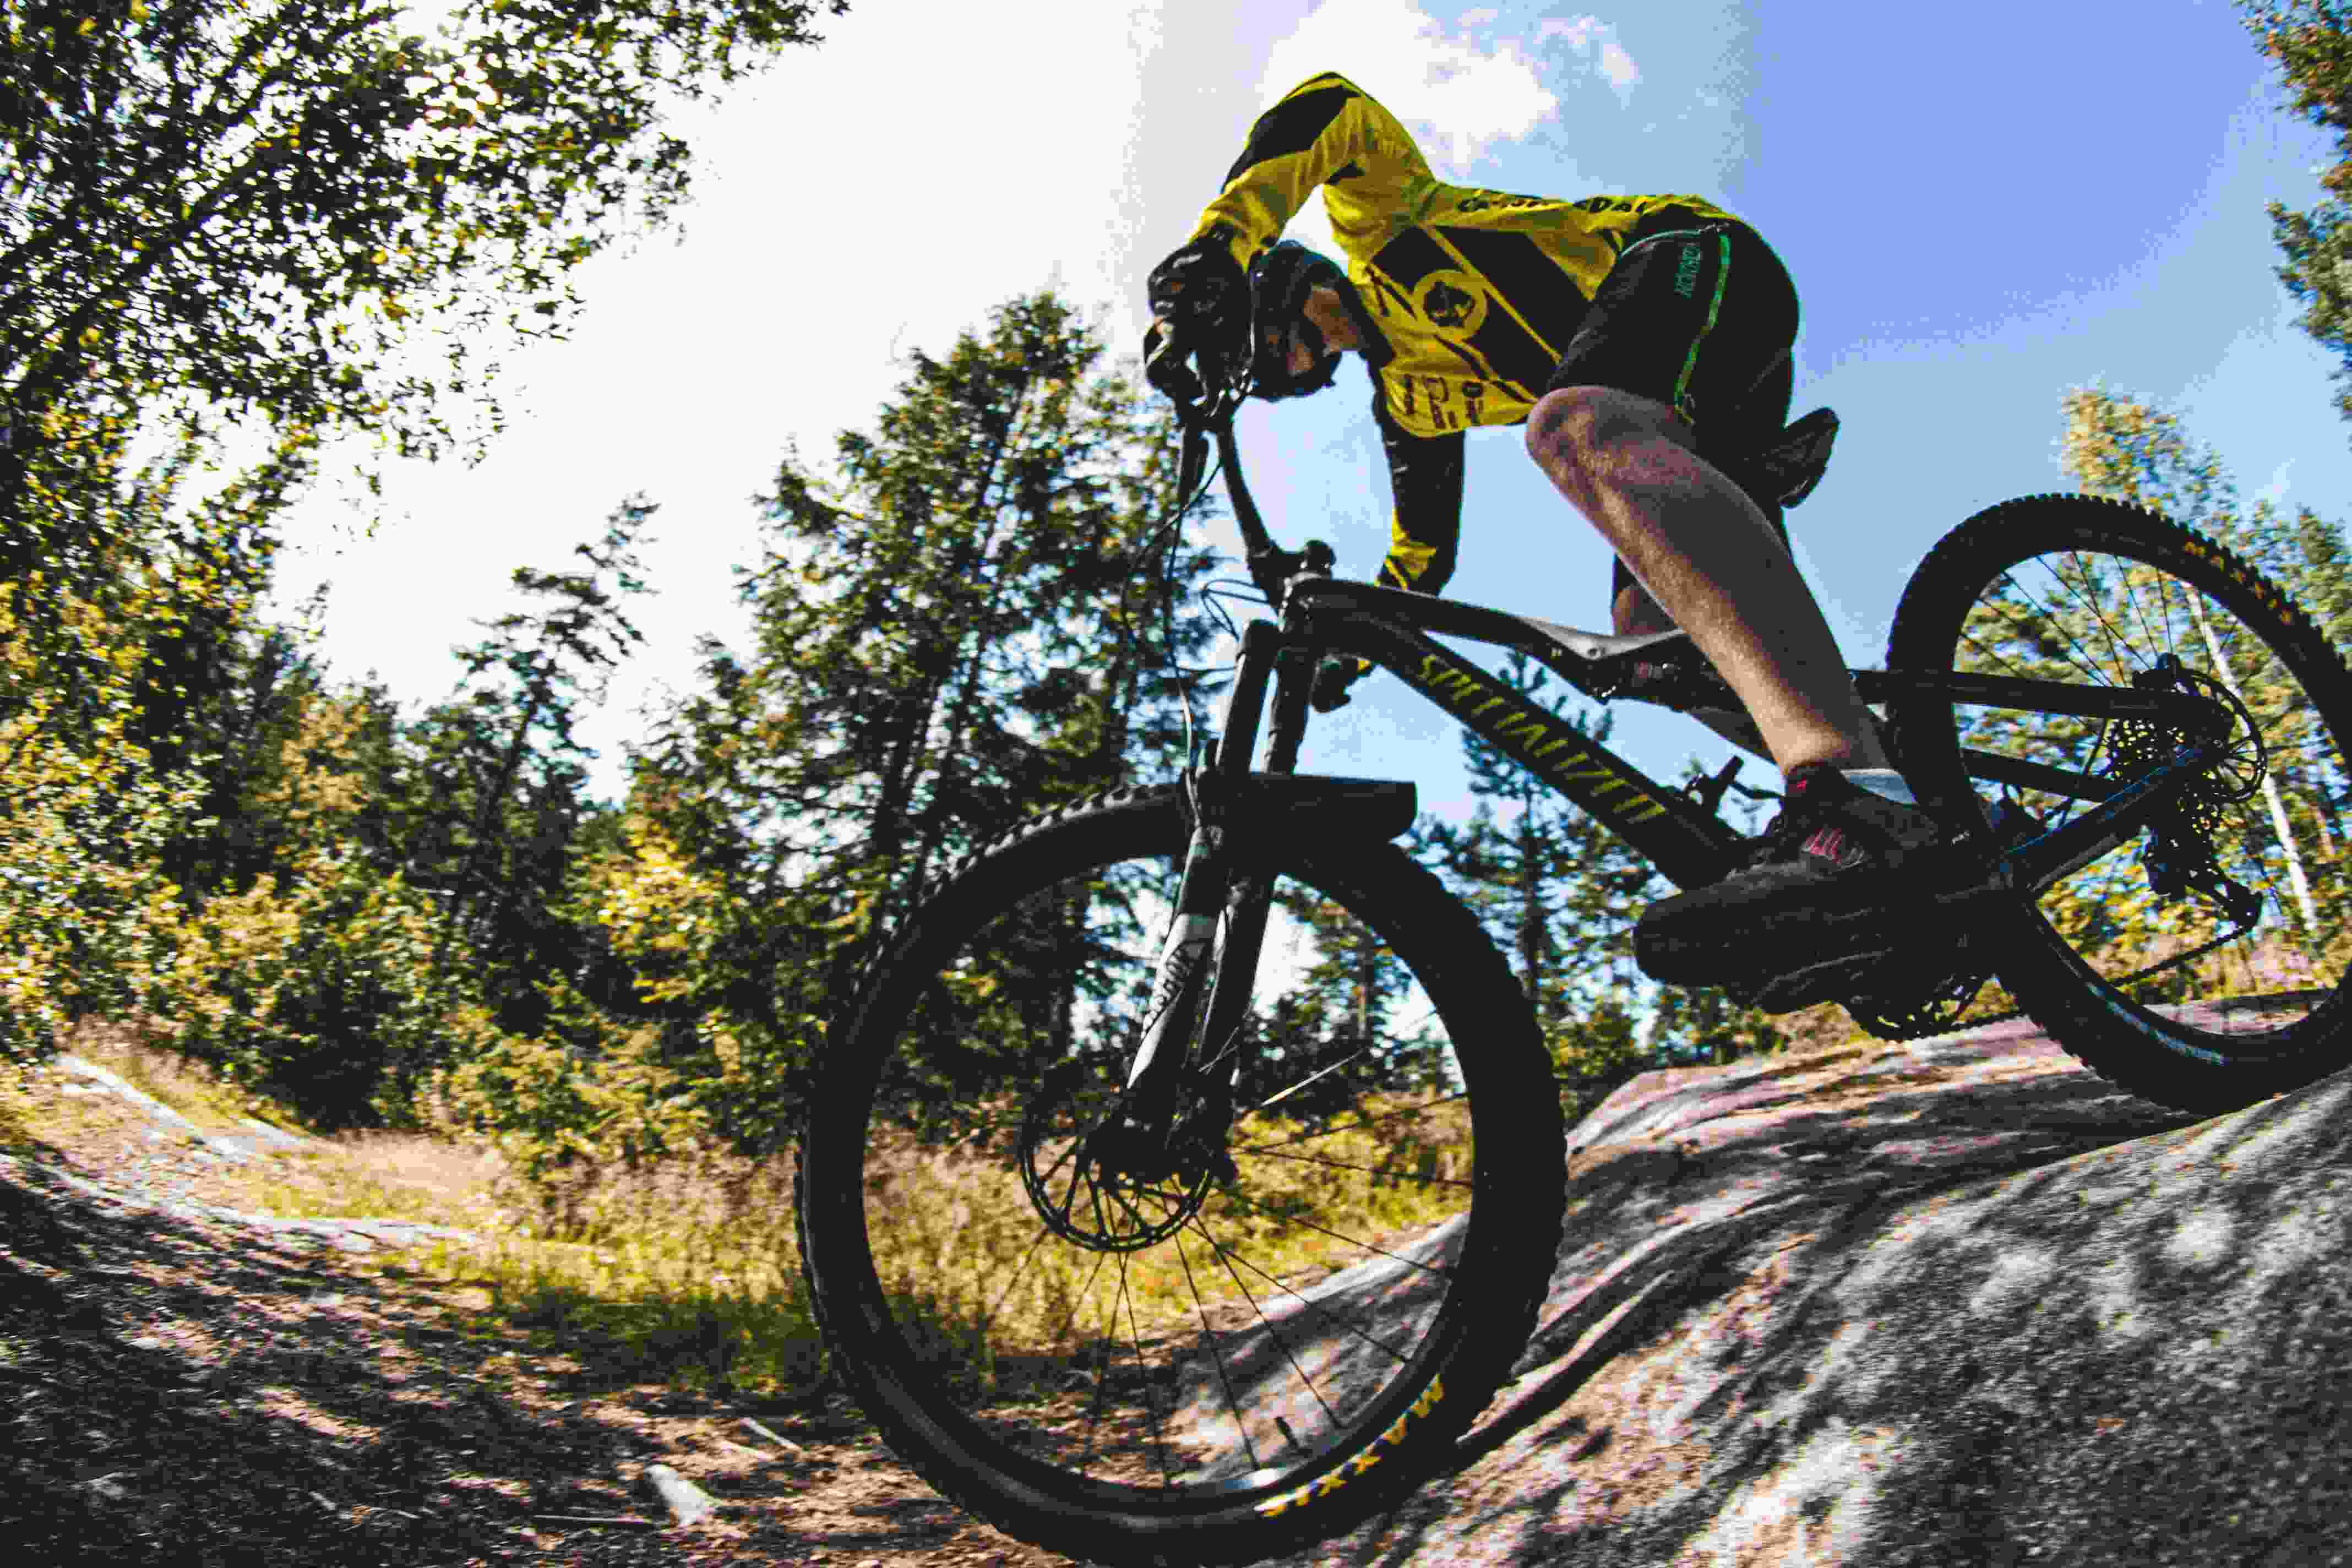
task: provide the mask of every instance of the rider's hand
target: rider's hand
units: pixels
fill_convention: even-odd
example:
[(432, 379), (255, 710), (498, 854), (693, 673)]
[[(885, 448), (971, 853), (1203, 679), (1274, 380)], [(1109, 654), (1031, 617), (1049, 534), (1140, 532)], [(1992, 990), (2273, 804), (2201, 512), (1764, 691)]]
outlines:
[(1147, 281), (1147, 299), (1155, 320), (1174, 329), (1181, 338), (1204, 330), (1222, 335), (1246, 329), (1247, 292), (1244, 275), (1223, 237), (1213, 232), (1179, 247), (1151, 270)]
[(1203, 367), (1222, 362), (1226, 345), (1240, 341), (1246, 331), (1248, 292), (1245, 278), (1220, 233), (1212, 232), (1180, 247), (1153, 268), (1147, 280), (1147, 297), (1155, 319), (1143, 343), (1147, 382), (1187, 408), (1206, 396), (1206, 389), (1186, 361), (1200, 352)]

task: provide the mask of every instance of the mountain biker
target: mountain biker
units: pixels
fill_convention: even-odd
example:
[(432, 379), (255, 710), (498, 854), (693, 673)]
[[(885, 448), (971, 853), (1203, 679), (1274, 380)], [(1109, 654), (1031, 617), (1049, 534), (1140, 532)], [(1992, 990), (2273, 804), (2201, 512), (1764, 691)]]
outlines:
[[(1188, 241), (1151, 271), (1152, 348), (1202, 332), (1248, 333), (1255, 395), (1284, 399), (1328, 387), (1344, 352), (1368, 363), (1395, 499), (1391, 543), (1379, 583), (1435, 594), (1455, 564), (1466, 426), (1525, 423), (1529, 456), (1616, 552), (1611, 616), (1620, 636), (1682, 628), (1742, 700), (1754, 727), (1717, 723), (1722, 733), (1769, 752), (1787, 781), (1782, 812), (1731, 877), (1650, 904), (1636, 926), (1636, 960), (1654, 979), (1681, 984), (1743, 984), (1755, 1003), (1777, 1013), (1835, 996), (1916, 898), (1917, 872), (1942, 850), (1941, 834), (1888, 761), (1822, 614), (1796, 570), (1780, 521), (1700, 452), (1753, 448), (1779, 433), (1788, 417), (1798, 299), (1783, 268), (1755, 231), (1719, 206), (1692, 195), (1535, 198), (1440, 182), (1395, 117), (1340, 75), (1312, 76), (1263, 113)], [(1277, 237), (1318, 186), (1349, 269)]]

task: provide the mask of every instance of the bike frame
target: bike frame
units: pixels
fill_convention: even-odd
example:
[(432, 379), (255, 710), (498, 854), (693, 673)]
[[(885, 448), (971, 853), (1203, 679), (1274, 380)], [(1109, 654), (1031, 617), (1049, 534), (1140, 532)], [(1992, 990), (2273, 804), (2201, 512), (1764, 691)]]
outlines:
[[(1128, 1102), (1162, 1132), (1185, 1050), (1165, 1047), (1169, 1030), (1191, 1016), (1202, 984), (1211, 987), (1200, 1039), (1240, 1042), (1268, 915), (1269, 889), (1257, 879), (1234, 878), (1223, 810), (1245, 778), (1294, 773), (1307, 720), (1313, 672), (1326, 655), (1360, 656), (1385, 668), (1603, 824), (1680, 887), (1706, 886), (1734, 870), (1747, 837), (1679, 789), (1667, 787), (1434, 639), (1438, 634), (1527, 651), (1585, 694), (1606, 700), (1624, 660), (1579, 655), (1529, 618), (1407, 591), (1303, 574), (1286, 585), (1279, 622), (1256, 621), (1244, 629), (1234, 680), (1205, 766), (1187, 773), (1197, 818), (1150, 1019), (1128, 1079)], [(2127, 840), (2169, 796), (2167, 781), (2190, 776), (2210, 759), (2211, 747), (2193, 743), (2128, 784), (1990, 752), (1963, 751), (1969, 774), (2093, 802), (2092, 810), (2002, 853), (1985, 890), (2036, 892)], [(2208, 734), (2216, 709), (2210, 700), (2186, 691), (2088, 686), (2007, 677), (1854, 670), (1865, 703), (1913, 693), (2109, 720), (2136, 719)], [(1261, 728), (1269, 731), (1265, 768), (1250, 769)]]
[[(1205, 435), (1214, 434), (1254, 577), (1277, 608), (1277, 619), (1247, 626), (1223, 716), (1202, 764), (1184, 774), (1194, 823), (1169, 937), (1160, 955), (1153, 1004), (1100, 1152), (1136, 1170), (1168, 1161), (1176, 1090), (1192, 1049), (1170, 1037), (1193, 1017), (1203, 984), (1210, 989), (1197, 1039), (1221, 1043), (1194, 1069), (1213, 1092), (1239, 1081), (1247, 1014), (1269, 911), (1270, 887), (1258, 877), (1236, 877), (1228, 827), (1249, 778), (1295, 774), (1316, 668), (1327, 655), (1362, 658), (1389, 671), (1597, 819), (1683, 889), (1711, 884), (1735, 869), (1746, 837), (1685, 790), (1665, 786), (1434, 639), (1442, 635), (1528, 652), (1587, 696), (1606, 701), (1618, 693), (1633, 653), (1533, 619), (1431, 595), (1330, 578), (1328, 547), (1310, 542), (1301, 571), (1281, 582), (1265, 564), (1278, 555), (1242, 479), (1230, 418), (1244, 394), (1227, 386), (1197, 407), (1178, 396), (1188, 434), (1178, 492), (1189, 495), (1201, 471)], [(2092, 804), (2063, 825), (1999, 850), (1989, 876), (1961, 897), (2032, 895), (2131, 838), (2220, 749), (2213, 739), (2179, 745), (2173, 757), (2126, 782), (1966, 748), (1962, 764), (1971, 778), (2017, 784)], [(2118, 688), (1944, 671), (1852, 671), (1865, 705), (1924, 697), (2101, 719), (2147, 721), (2179, 734), (2227, 736), (2231, 716), (2207, 697), (2158, 686)], [(1740, 704), (1711, 670), (1703, 678), (1727, 708)], [(1269, 728), (1267, 757), (1259, 773), (1251, 769), (1261, 728)], [(1230, 1055), (1231, 1073), (1209, 1074)], [(1229, 1095), (1216, 1118), (1230, 1122)]]

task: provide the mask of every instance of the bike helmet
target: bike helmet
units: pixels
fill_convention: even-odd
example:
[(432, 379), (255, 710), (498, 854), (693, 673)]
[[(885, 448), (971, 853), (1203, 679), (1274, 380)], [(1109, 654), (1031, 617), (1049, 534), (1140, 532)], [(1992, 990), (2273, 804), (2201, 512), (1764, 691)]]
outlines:
[[(1333, 384), (1341, 352), (1328, 348), (1322, 331), (1304, 311), (1308, 294), (1316, 287), (1333, 287), (1345, 293), (1345, 274), (1335, 263), (1298, 242), (1284, 240), (1263, 251), (1248, 268), (1252, 389), (1255, 396), (1273, 400), (1309, 395)], [(1308, 348), (1314, 362), (1306, 372), (1294, 374), (1287, 363), (1294, 335)]]

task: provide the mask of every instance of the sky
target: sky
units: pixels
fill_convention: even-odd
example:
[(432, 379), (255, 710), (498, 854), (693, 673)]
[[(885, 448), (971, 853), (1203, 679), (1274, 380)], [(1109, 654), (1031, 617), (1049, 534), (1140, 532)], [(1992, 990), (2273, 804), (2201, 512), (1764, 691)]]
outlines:
[[(641, 557), (655, 594), (627, 605), (646, 640), (583, 723), (594, 794), (617, 801), (648, 704), (691, 689), (698, 637), (749, 647), (729, 567), (757, 564), (760, 493), (787, 450), (820, 459), (841, 430), (867, 427), (915, 349), (940, 355), (1005, 299), (1051, 284), (1081, 307), (1122, 353), (1140, 341), (1144, 274), (1188, 235), (1258, 112), (1307, 76), (1336, 68), (1399, 114), (1444, 179), (1545, 195), (1696, 193), (1750, 221), (1786, 261), (1803, 300), (1793, 413), (1833, 405), (1843, 424), (1828, 477), (1789, 521), (1797, 558), (1852, 663), (1878, 664), (1903, 583), (1938, 536), (1999, 500), (2067, 487), (2056, 462), (2062, 394), (2092, 384), (2168, 405), (2234, 470), (2245, 495), (2352, 517), (2352, 431), (2336, 416), (2328, 357), (2294, 327), (2263, 205), (2310, 205), (2332, 151), (2322, 133), (2288, 118), (2276, 77), (2224, 0), (1985, 0), (1963, 9), (1833, 0), (1690, 0), (1423, 9), (1401, 0), (858, 0), (817, 48), (794, 50), (719, 104), (675, 120), (698, 153), (697, 195), (677, 226), (581, 269), (586, 311), (570, 339), (509, 357), (507, 427), (478, 466), (391, 462), (380, 502), (327, 485), (288, 516), (273, 607), (282, 616), (327, 580), (321, 653), (334, 679), (381, 679), (413, 713), (449, 694), (481, 623), (520, 606), (513, 568), (563, 569), (626, 496), (658, 504)], [(1370, 576), (1385, 548), (1390, 499), (1362, 368), (1350, 359), (1332, 393), (1243, 413), (1244, 463), (1278, 537), (1329, 539), (1346, 575)], [(1501, 429), (1472, 433), (1457, 598), (1605, 631), (1609, 552)], [(1452, 724), (1394, 681), (1376, 677), (1309, 733), (1303, 770), (1415, 778), (1424, 809), (1457, 822), (1474, 806)], [(1689, 720), (1625, 704), (1611, 745), (1661, 778), (1732, 753)], [(1289, 233), (1334, 253), (1318, 204)], [(1195, 534), (1234, 547), (1222, 521)]]

